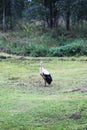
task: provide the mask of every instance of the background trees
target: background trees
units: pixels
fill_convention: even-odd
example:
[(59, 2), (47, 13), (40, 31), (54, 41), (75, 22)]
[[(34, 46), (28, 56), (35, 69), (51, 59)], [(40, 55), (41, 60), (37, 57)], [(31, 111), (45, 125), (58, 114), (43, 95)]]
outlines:
[(87, 0), (1, 0), (0, 7), (0, 31), (1, 31), (6, 32), (7, 30), (7, 33), (2, 33), (0, 32), (0, 35), (1, 39), (4, 39), (9, 42), (5, 45), (2, 41), (0, 44), (0, 50), (6, 52), (14, 54), (20, 54), (34, 56), (64, 56), (83, 55), (87, 55), (87, 40), (85, 40), (87, 37)]
[(13, 29), (15, 25), (14, 23), (18, 21), (17, 20), (21, 17), (22, 17), (22, 12), (24, 8), (24, 2), (26, 1), (22, 0), (20, 1), (18, 0), (1, 0), (0, 7), (0, 16), (1, 22), (0, 23), (2, 26), (0, 27), (4, 30), (2, 31), (6, 31), (8, 29)]
[(43, 20), (45, 24), (45, 27), (51, 27), (49, 28), (58, 27), (58, 24), (61, 18), (64, 20), (66, 27), (67, 30), (71, 30), (70, 29), (72, 25), (77, 23), (80, 22), (80, 23), (87, 22), (87, 0), (20, 0), (22, 1), (16, 0), (1, 0), (0, 7), (0, 26), (3, 31), (6, 31), (8, 29), (13, 29), (17, 23), (19, 19), (23, 20), (24, 19), (29, 21), (27, 22), (38, 20)]

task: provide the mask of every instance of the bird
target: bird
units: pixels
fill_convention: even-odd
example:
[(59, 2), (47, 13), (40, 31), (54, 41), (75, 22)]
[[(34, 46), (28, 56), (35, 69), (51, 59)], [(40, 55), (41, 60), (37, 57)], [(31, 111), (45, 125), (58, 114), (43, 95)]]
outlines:
[(52, 77), (50, 73), (45, 69), (44, 70), (43, 63), (44, 62), (40, 61), (40, 71), (39, 69), (40, 73), (40, 74), (43, 78), (45, 82), (45, 85), (46, 87), (46, 83), (50, 85), (52, 81)]

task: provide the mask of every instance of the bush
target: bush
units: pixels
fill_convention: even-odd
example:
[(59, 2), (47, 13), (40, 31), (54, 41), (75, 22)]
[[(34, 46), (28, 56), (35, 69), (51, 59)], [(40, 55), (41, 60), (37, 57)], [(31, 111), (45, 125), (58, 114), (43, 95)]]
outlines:
[(27, 46), (26, 50), (27, 54), (29, 54), (31, 56), (35, 56), (36, 57), (40, 56), (44, 57), (42, 56), (47, 56), (48, 51), (48, 47), (46, 46), (33, 44), (29, 44), (29, 46)]
[(80, 41), (76, 41), (73, 43), (65, 45), (60, 47), (56, 47), (50, 48), (49, 53), (49, 55), (54, 56), (59, 56), (60, 57), (65, 56), (69, 56), (82, 55), (87, 55), (87, 47), (86, 43), (87, 41), (83, 42), (85, 41), (81, 40)]

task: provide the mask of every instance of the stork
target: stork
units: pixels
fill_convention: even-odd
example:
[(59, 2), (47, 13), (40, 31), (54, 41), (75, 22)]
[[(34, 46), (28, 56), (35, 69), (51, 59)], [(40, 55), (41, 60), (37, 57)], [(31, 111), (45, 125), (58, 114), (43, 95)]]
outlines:
[(50, 73), (45, 69), (44, 70), (43, 63), (41, 60), (40, 65), (40, 74), (43, 78), (45, 82), (45, 87), (47, 82), (49, 85), (50, 85), (52, 81), (52, 77)]

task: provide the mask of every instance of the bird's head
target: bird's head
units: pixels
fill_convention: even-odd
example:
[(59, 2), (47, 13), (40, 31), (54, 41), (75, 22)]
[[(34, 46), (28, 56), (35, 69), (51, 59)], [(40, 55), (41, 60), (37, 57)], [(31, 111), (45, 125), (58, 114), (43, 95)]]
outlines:
[(40, 61), (40, 66), (43, 66), (43, 61)]

